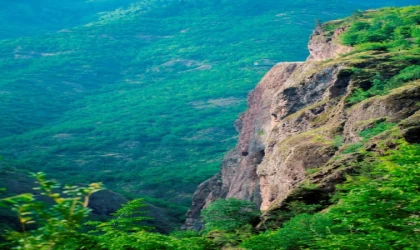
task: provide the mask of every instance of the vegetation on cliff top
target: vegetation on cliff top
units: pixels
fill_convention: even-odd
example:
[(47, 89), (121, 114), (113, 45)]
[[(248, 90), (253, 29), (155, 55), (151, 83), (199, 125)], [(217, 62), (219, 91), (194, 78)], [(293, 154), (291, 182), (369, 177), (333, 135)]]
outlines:
[(392, 89), (400, 86), (407, 82), (420, 79), (420, 68), (419, 64), (420, 44), (420, 11), (418, 7), (411, 7), (409, 8), (390, 8), (380, 11), (361, 12), (341, 22), (341, 26), (347, 23), (348, 28), (340, 38), (343, 44), (355, 47), (354, 53), (359, 53), (365, 51), (376, 51), (389, 54), (394, 60), (393, 68), (388, 67), (376, 68), (370, 72), (367, 70), (355, 68), (354, 73), (358, 75), (370, 74), (375, 73), (371, 80), (372, 84), (369, 88), (356, 88), (352, 96), (349, 97), (348, 101), (351, 105), (373, 96), (387, 94)]

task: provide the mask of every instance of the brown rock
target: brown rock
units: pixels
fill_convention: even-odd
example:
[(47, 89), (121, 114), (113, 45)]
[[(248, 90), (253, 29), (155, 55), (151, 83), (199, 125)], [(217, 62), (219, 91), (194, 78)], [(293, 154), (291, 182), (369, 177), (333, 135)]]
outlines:
[(338, 57), (341, 53), (342, 54), (348, 53), (352, 51), (352, 47), (342, 45), (338, 43), (338, 38), (345, 30), (345, 28), (341, 27), (334, 32), (333, 37), (329, 37), (322, 32), (315, 31), (312, 35), (308, 47), (310, 54), (308, 60), (324, 60)]

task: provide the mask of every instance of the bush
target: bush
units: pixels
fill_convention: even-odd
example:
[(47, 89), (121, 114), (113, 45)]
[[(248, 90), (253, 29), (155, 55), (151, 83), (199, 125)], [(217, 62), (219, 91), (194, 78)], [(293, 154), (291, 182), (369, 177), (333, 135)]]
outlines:
[(253, 223), (259, 216), (260, 212), (255, 203), (253, 203), (248, 201), (231, 198), (226, 200), (222, 199), (218, 200), (213, 203), (207, 208), (202, 211), (202, 217), (206, 227), (206, 231), (217, 230), (223, 230), (231, 232), (244, 226)]
[(347, 101), (349, 104), (353, 104), (358, 103), (370, 97), (370, 94), (366, 91), (360, 88), (356, 88), (352, 93), (348, 99), (347, 100)]
[(394, 123), (384, 122), (380, 122), (375, 124), (372, 128), (368, 128), (364, 130), (359, 132), (358, 135), (363, 139), (359, 142), (358, 142), (346, 145), (343, 151), (342, 152), (343, 154), (347, 154), (357, 152), (361, 149), (363, 148), (364, 144), (365, 143), (370, 139), (394, 127), (395, 125)]
[(381, 122), (376, 124), (375, 125), (375, 126), (371, 128), (366, 129), (358, 133), (363, 139), (365, 141), (369, 140), (369, 139), (386, 131), (390, 129), (396, 125), (393, 123), (385, 122)]
[(372, 81), (372, 86), (368, 90), (364, 90), (360, 88), (355, 88), (352, 94), (348, 97), (347, 102), (350, 104), (354, 104), (360, 102), (373, 96), (382, 95), (388, 94), (390, 90), (401, 86), (407, 82), (416, 80), (420, 79), (420, 66), (416, 65), (411, 65), (401, 70), (398, 74), (394, 76), (390, 79), (383, 79), (381, 75), (377, 74)]
[(284, 227), (276, 231), (269, 231), (253, 237), (243, 243), (241, 246), (247, 249), (254, 250), (279, 250), (304, 249), (314, 244), (317, 238), (324, 237), (329, 233), (329, 229), (333, 224), (331, 220), (326, 215), (320, 214), (311, 215), (307, 214), (300, 214), (291, 219), (289, 222), (285, 223)]
[(402, 46), (407, 49), (413, 47), (415, 43), (405, 42), (411, 39), (416, 40), (417, 34), (413, 29), (418, 24), (418, 19), (412, 17), (418, 15), (418, 6), (413, 6), (400, 9), (394, 8), (385, 8), (376, 12), (363, 13), (363, 21), (353, 21), (355, 20), (359, 20), (360, 15), (348, 19), (350, 26), (347, 30), (341, 37), (341, 42), (345, 45), (356, 46), (358, 50), (364, 51), (367, 50), (390, 50)]
[(398, 150), (391, 150), (388, 156), (378, 157), (378, 161), (374, 165), (368, 176), (351, 177), (341, 188), (348, 192), (341, 194), (340, 202), (335, 206), (331, 208), (328, 214), (335, 222), (330, 234), (314, 243), (314, 249), (417, 249), (420, 238), (418, 231), (419, 219), (418, 214), (420, 210), (418, 189), (420, 181), (420, 146), (401, 144)]
[[(54, 203), (51, 205), (43, 201), (39, 201), (37, 196), (29, 193), (7, 198), (1, 200), (3, 205), (10, 206), (17, 215), (21, 225), (21, 231), (9, 232), (7, 238), (12, 241), (18, 249), (75, 249), (75, 246), (91, 245), (93, 241), (90, 237), (79, 234), (79, 230), (83, 221), (89, 214), (90, 210), (88, 206), (90, 195), (102, 189), (101, 183), (95, 183), (91, 184), (87, 187), (69, 186), (62, 187), (60, 184), (52, 180), (47, 180), (44, 173), (38, 173), (33, 175), (36, 179), (39, 185), (36, 189), (40, 191), (41, 195), (48, 198)], [(35, 224), (37, 229), (33, 229)], [(73, 239), (68, 242), (67, 239)]]
[(420, 66), (418, 65), (413, 65), (407, 67), (402, 70), (390, 80), (388, 85), (387, 86), (388, 89), (390, 89), (398, 87), (402, 85), (403, 83), (420, 79)]

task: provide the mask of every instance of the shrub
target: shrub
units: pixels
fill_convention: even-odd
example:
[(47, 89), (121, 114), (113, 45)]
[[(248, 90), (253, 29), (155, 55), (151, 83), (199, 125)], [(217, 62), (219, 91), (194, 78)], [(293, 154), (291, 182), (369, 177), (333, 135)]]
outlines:
[(349, 104), (353, 104), (358, 103), (370, 97), (370, 94), (366, 91), (360, 88), (356, 88), (351, 95), (347, 100), (347, 101)]
[(406, 67), (402, 70), (390, 80), (388, 85), (387, 86), (388, 89), (392, 89), (401, 86), (403, 83), (420, 79), (420, 66), (418, 65), (414, 65)]
[(389, 90), (402, 86), (404, 83), (420, 79), (420, 66), (416, 65), (412, 65), (403, 69), (396, 75), (391, 78), (386, 80), (382, 78), (382, 76), (378, 74), (374, 77), (372, 81), (372, 86), (368, 90), (364, 90), (360, 88), (354, 89), (353, 93), (348, 97), (347, 102), (350, 104), (354, 104), (362, 101), (373, 96), (380, 95), (384, 95), (390, 92)]
[(357, 16), (347, 19), (350, 25), (346, 32), (341, 37), (341, 42), (345, 45), (355, 46), (359, 51), (372, 50), (391, 50), (401, 46), (406, 49), (413, 47), (415, 43), (411, 42), (407, 42), (411, 39), (415, 40), (418, 39), (417, 34), (414, 28), (418, 22), (418, 18), (414, 18), (418, 15), (418, 6), (414, 6), (401, 9), (391, 8), (385, 8), (376, 12), (364, 13), (362, 22)]
[(331, 208), (328, 214), (335, 221), (331, 233), (315, 242), (314, 249), (417, 249), (420, 238), (418, 231), (418, 226), (420, 222), (418, 215), (420, 208), (418, 189), (420, 181), (420, 145), (401, 144), (398, 150), (391, 150), (388, 156), (379, 157), (368, 176), (351, 177), (341, 188), (348, 192), (341, 194), (340, 202), (335, 206)]
[(396, 125), (393, 123), (385, 122), (382, 122), (375, 124), (372, 128), (368, 128), (364, 130), (359, 132), (358, 135), (363, 139), (359, 142), (353, 143), (345, 146), (344, 150), (342, 152), (343, 154), (347, 154), (357, 152), (361, 149), (363, 148), (364, 144), (365, 143), (370, 139), (375, 136), (380, 134), (394, 127)]
[[(7, 198), (1, 200), (3, 205), (11, 206), (13, 211), (17, 213), (21, 226), (21, 231), (9, 232), (7, 238), (15, 243), (18, 249), (74, 249), (74, 246), (81, 245), (90, 245), (91, 240), (88, 236), (82, 237), (78, 232), (84, 219), (89, 215), (90, 210), (88, 206), (90, 195), (102, 189), (101, 183), (95, 183), (91, 184), (87, 187), (69, 186), (62, 187), (60, 184), (52, 180), (47, 180), (44, 173), (38, 173), (33, 175), (36, 179), (39, 187), (35, 189), (40, 191), (42, 196), (47, 197), (54, 203), (52, 205), (39, 201), (37, 196), (29, 193)], [(31, 225), (36, 225), (36, 229), (29, 230)], [(64, 190), (61, 194), (60, 190)], [(69, 241), (66, 239), (74, 239)]]
[(254, 250), (279, 250), (304, 249), (314, 244), (317, 238), (325, 237), (329, 233), (329, 229), (333, 224), (331, 220), (326, 215), (320, 214), (311, 215), (307, 214), (300, 214), (291, 219), (289, 222), (285, 223), (284, 227), (276, 231), (269, 231), (253, 237), (243, 243), (241, 246), (247, 249)]
[(343, 136), (341, 135), (336, 135), (333, 140), (333, 146), (337, 148), (340, 148), (343, 144)]
[(358, 133), (363, 139), (365, 141), (377, 135), (390, 129), (396, 125), (393, 123), (385, 122), (381, 122), (376, 124), (375, 125), (375, 126), (371, 128), (366, 129)]
[(230, 198), (225, 200), (223, 199), (218, 200), (213, 203), (207, 208), (202, 211), (202, 217), (206, 227), (206, 231), (217, 230), (233, 231), (251, 223), (258, 218), (260, 212), (257, 207), (256, 204), (248, 201)]

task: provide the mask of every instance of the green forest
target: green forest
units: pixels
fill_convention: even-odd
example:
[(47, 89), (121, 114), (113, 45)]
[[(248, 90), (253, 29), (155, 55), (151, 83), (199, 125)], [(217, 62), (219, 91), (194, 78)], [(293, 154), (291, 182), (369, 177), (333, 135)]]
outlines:
[[(363, 58), (365, 52), (400, 53), (383, 63), (398, 63), (403, 69), (391, 77), (378, 74), (372, 77), (373, 86), (356, 88), (346, 101), (350, 108), (364, 100), (387, 94), (419, 79), (420, 7), (388, 8), (366, 13), (361, 10), (398, 4), (392, 1), (368, 4), (363, 1), (254, 1), (219, 0), (163, 1), (83, 1), (21, 0), (0, 4), (0, 19), (4, 25), (0, 29), (0, 122), (0, 179), (19, 175), (23, 182), (32, 177), (38, 185), (37, 193), (15, 194), (0, 182), (1, 218), (11, 207), (19, 219), (18, 231), (8, 230), (0, 249), (146, 249), (416, 249), (420, 240), (418, 232), (420, 146), (401, 140), (399, 126), (391, 123), (381, 123), (360, 133), (363, 140), (354, 144), (335, 139), (337, 144), (344, 147), (343, 155), (354, 153), (366, 155), (366, 161), (358, 163), (358, 172), (341, 185), (326, 211), (315, 205), (295, 203), (282, 216), (281, 223), (263, 231), (254, 229), (261, 213), (254, 203), (235, 199), (219, 200), (204, 210), (202, 216), (206, 229), (200, 232), (173, 230), (181, 224), (196, 186), (217, 172), (224, 154), (237, 142), (237, 132), (233, 125), (239, 114), (245, 110), (247, 94), (274, 64), (286, 61), (304, 61), (308, 55), (306, 48), (309, 36), (318, 23), (328, 32), (342, 25), (349, 27), (341, 38), (341, 43), (355, 48), (346, 58)], [(90, 210), (87, 206), (91, 195), (106, 188), (123, 195), (129, 202), (108, 217), (97, 220), (89, 219)], [(148, 204), (164, 209), (170, 218), (171, 234), (160, 234), (149, 223), (153, 216), (145, 208)], [(378, 155), (365, 149), (372, 138), (392, 141), (398, 151), (384, 147), (385, 154)], [(362, 67), (350, 69), (357, 76), (373, 75)], [(415, 4), (416, 1), (399, 1), (399, 5)]]

